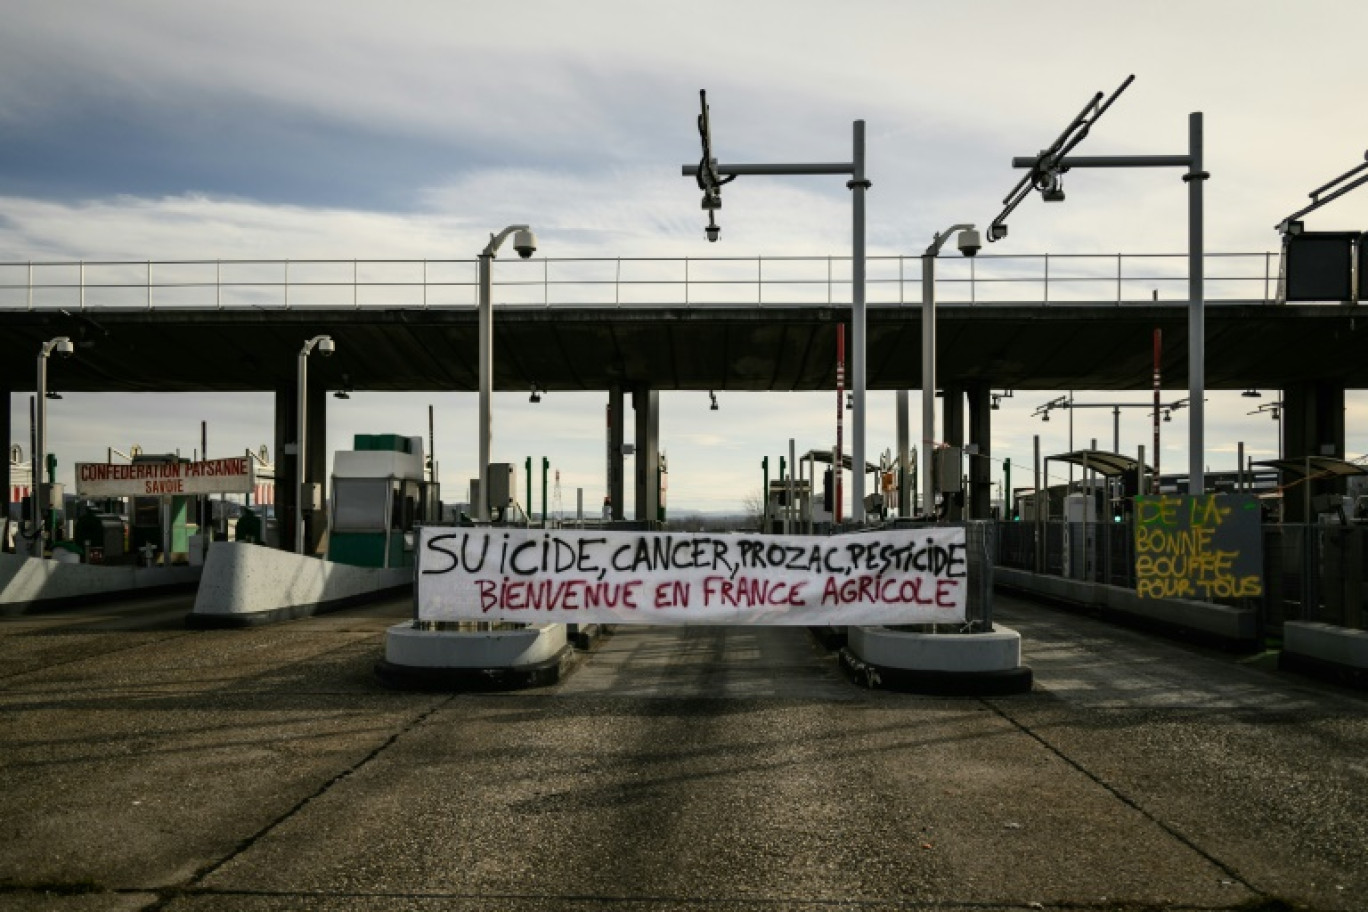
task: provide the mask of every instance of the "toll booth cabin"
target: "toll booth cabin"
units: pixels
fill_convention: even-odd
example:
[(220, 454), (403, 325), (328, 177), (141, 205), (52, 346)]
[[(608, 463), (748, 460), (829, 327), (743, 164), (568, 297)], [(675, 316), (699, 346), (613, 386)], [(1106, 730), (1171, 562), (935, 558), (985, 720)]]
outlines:
[[(806, 479), (770, 480), (767, 501), (765, 506), (764, 531), (771, 534), (803, 534), (809, 531), (813, 520), (810, 482)], [(792, 487), (792, 499), (790, 502), (790, 483)]]
[(441, 512), (437, 485), (426, 482), (423, 438), (386, 434), (357, 434), (352, 451), (338, 451), (334, 458), (326, 557), (331, 561), (359, 566), (387, 568), (413, 566), (413, 531), (419, 523), (438, 521)]
[[(199, 527), (192, 516), (197, 497), (193, 495), (163, 495), (159, 496), (132, 496), (130, 512), (130, 551), (144, 562), (155, 563), (157, 554), (165, 565), (170, 566), (177, 554), (184, 563), (192, 551), (191, 538), (198, 533)], [(169, 454), (135, 454), (131, 460), (131, 465), (164, 464), (175, 463), (188, 464), (192, 461), (169, 452)]]
[[(808, 495), (804, 506), (806, 526), (802, 531), (822, 533), (830, 532), (835, 525), (838, 506), (836, 499), (836, 475), (831, 468), (834, 464), (832, 451), (812, 449), (799, 457), (796, 482), (808, 485)], [(891, 499), (882, 494), (883, 477), (878, 466), (866, 462), (864, 471), (867, 479), (873, 479), (872, 493), (866, 497), (866, 511), (871, 514), (883, 512)], [(853, 488), (851, 482), (842, 480), (842, 500), (844, 508), (839, 511), (843, 519), (848, 519), (850, 514), (849, 501)], [(844, 453), (839, 461), (842, 476), (853, 474), (854, 464), (850, 453)], [(896, 487), (891, 500), (896, 504)], [(775, 515), (782, 519), (782, 513)]]

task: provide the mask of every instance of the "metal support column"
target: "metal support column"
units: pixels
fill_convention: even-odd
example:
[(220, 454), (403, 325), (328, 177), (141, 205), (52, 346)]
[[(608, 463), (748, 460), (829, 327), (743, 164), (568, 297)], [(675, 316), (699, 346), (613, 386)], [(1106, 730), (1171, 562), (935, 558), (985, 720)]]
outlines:
[(304, 511), (305, 531), (305, 553), (311, 554), (320, 541), (327, 524), (327, 507), (326, 500), (329, 494), (328, 455), (326, 443), (327, 411), (328, 396), (326, 386), (323, 382), (312, 382), (307, 393), (305, 439), (306, 479), (320, 485), (321, 496), (320, 501), (321, 509), (317, 511)]
[(486, 250), (478, 258), (478, 271), (477, 349), (478, 357), (478, 438), (477, 445), (478, 459), (479, 501), (475, 506), (475, 519), (486, 523), (490, 518), (489, 462), (491, 458), (492, 440), (493, 344), (493, 332), (491, 286), (491, 262), (494, 254)]
[(282, 550), (293, 551), (296, 539), (298, 481), (299, 477), (295, 441), (297, 430), (297, 411), (298, 405), (297, 380), (291, 377), (274, 391), (274, 438), (273, 451), (275, 455), (275, 512), (278, 534), (278, 545)]
[(898, 390), (896, 394), (896, 425), (898, 470), (898, 489), (897, 514), (899, 518), (907, 518), (912, 515), (911, 506), (912, 489), (910, 485), (910, 398), (908, 390)]
[(1204, 218), (1203, 195), (1206, 174), (1203, 170), (1203, 116), (1201, 112), (1192, 112), (1189, 117), (1189, 172), (1183, 176), (1189, 187), (1189, 411), (1189, 493), (1205, 493), (1204, 413), (1205, 385), (1204, 254)]
[(865, 194), (870, 182), (865, 178), (865, 121), (855, 120), (853, 126), (853, 175), (847, 185), (852, 191), (853, 216), (852, 305), (852, 372), (851, 382), (853, 393), (852, 448), (852, 497), (851, 520), (858, 525), (865, 521), (864, 498), (865, 494), (866, 434), (866, 271)]
[[(959, 448), (963, 453), (964, 445), (964, 388), (957, 386), (945, 385), (943, 389), (942, 409), (943, 419), (942, 438), (948, 446)], [(963, 520), (965, 516), (962, 487), (948, 478), (939, 478), (936, 487), (943, 492), (947, 503), (945, 518), (952, 521)], [(961, 491), (958, 498), (951, 493), (951, 489)], [(962, 462), (961, 467), (951, 471), (962, 471)]]

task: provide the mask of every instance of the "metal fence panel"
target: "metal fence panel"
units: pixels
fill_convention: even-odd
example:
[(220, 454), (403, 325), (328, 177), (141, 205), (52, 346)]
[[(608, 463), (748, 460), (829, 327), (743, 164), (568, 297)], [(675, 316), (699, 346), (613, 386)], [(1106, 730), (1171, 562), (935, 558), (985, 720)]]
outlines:
[[(1356, 629), (1368, 629), (1368, 524), (1266, 524), (1262, 530), (1264, 594), (1254, 599), (1212, 600), (1221, 603), (1258, 608), (1262, 630), (1277, 635), (1286, 620), (1314, 621)], [(1037, 541), (1043, 549), (1044, 573), (1134, 589), (1134, 523), (1129, 517), (1125, 523), (1073, 524), (1053, 520), (1043, 523), (1044, 536), (1038, 537), (1036, 523), (1002, 523), (995, 526), (996, 561), (1003, 566), (1032, 572), (1037, 565)]]

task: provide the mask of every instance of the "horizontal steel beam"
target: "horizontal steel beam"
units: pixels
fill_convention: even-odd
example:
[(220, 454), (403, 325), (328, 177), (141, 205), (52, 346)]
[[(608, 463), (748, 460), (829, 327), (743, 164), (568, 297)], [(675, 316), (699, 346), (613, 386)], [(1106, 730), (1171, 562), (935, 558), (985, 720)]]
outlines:
[[(806, 164), (790, 163), (762, 164), (719, 164), (714, 167), (719, 175), (734, 175), (741, 176), (764, 175), (776, 176), (793, 175), (854, 174), (854, 163), (827, 162)], [(682, 165), (682, 176), (697, 176), (699, 168), (698, 164)]]
[[(1120, 155), (1116, 156), (1072, 156), (1061, 159), (1058, 164), (1064, 168), (1182, 167), (1189, 167), (1192, 163), (1192, 157), (1188, 155)], [(1014, 168), (1030, 168), (1035, 166), (1040, 156), (1016, 156), (1011, 161)]]

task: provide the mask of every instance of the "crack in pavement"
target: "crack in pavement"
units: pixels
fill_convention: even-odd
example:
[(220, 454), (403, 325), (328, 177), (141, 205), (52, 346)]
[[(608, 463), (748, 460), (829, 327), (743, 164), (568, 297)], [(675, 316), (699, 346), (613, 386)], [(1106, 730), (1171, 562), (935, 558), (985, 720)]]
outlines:
[(146, 908), (143, 912), (158, 912), (173, 900), (183, 895), (234, 891), (203, 890), (195, 886), (248, 850), (317, 799), (373, 761), (392, 746), (403, 736), (419, 726), (434, 714), (456, 700), (461, 694), (452, 694), (438, 700), (399, 729), (355, 763), (333, 776), (276, 818), (251, 835), (242, 840), (222, 858), (208, 863), (197, 870), (181, 886), (157, 890), (158, 900)]
[(990, 700), (984, 699), (982, 703), (1001, 718), (1127, 806), (1148, 820), (1164, 832), (1231, 878), (1233, 882), (1239, 884), (1260, 898), (1268, 898), (1269, 894), (1254, 885), (1234, 868), (1199, 845), (1191, 839), (1148, 810), (1136, 800), (1132, 798), (1053, 744), (1025, 724), (1012, 717), (1007, 711)]

